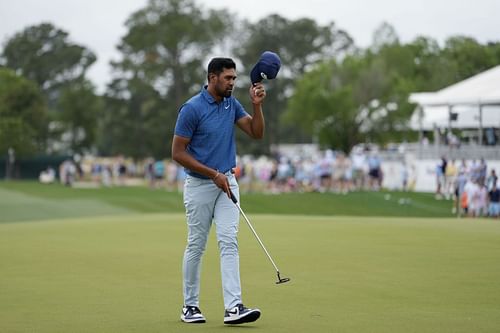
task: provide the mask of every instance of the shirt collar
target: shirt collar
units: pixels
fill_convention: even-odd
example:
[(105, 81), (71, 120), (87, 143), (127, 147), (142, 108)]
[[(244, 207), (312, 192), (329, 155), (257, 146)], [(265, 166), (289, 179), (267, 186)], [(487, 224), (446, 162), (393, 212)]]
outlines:
[[(208, 85), (204, 85), (201, 90), (201, 93), (204, 98), (211, 104), (213, 103), (217, 103), (217, 102), (213, 96), (209, 93), (207, 89)], [(221, 102), (224, 102), (229, 99), (227, 98), (225, 96)]]

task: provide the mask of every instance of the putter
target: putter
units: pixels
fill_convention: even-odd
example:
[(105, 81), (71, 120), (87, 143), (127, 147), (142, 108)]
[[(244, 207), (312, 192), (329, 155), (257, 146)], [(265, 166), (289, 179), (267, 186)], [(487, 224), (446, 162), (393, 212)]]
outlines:
[(278, 280), (275, 284), (280, 284), (285, 283), (290, 281), (290, 278), (282, 277), (280, 275), (279, 269), (265, 247), (255, 230), (238, 203), (238, 201), (230, 189), (230, 193), (231, 199), (236, 206), (238, 207), (239, 211), (247, 223), (256, 238), (275, 269), (277, 274)]

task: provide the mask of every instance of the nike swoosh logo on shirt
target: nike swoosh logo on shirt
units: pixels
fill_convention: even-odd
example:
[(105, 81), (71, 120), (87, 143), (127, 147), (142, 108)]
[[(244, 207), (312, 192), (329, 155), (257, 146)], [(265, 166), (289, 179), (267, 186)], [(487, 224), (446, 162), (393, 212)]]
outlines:
[(224, 107), (226, 108), (224, 109), (228, 109), (230, 106), (230, 105), (228, 105)]

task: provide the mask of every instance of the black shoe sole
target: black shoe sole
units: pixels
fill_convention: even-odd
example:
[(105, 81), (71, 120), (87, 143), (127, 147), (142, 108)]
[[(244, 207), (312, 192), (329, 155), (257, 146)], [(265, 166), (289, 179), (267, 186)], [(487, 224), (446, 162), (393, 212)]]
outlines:
[(253, 322), (257, 320), (260, 316), (262, 314), (258, 311), (253, 311), (248, 314), (244, 316), (232, 321), (224, 321), (224, 324), (231, 325), (236, 324), (240, 324)]

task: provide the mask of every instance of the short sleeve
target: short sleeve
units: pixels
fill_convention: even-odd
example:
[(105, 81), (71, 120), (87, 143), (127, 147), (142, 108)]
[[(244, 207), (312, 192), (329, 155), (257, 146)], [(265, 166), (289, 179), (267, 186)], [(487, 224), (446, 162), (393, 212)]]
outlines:
[(196, 128), (197, 124), (197, 117), (195, 109), (189, 104), (185, 104), (180, 108), (179, 112), (174, 132), (176, 135), (188, 138), (192, 138)]
[(249, 115), (245, 110), (238, 100), (234, 99), (235, 105), (235, 123), (240, 119), (246, 116), (250, 116)]

